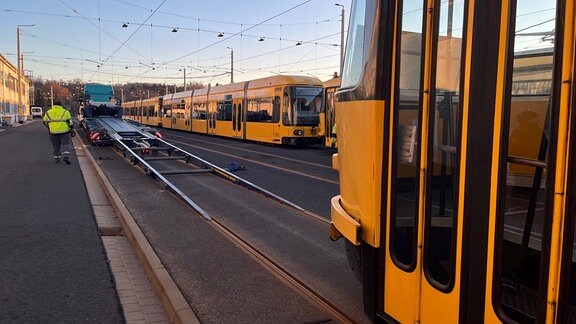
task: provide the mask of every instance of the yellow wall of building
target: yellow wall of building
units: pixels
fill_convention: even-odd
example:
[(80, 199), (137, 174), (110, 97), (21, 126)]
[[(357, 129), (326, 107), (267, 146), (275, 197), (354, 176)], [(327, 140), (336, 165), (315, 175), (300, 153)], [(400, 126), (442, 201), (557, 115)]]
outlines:
[(23, 73), (21, 76), (21, 99), (22, 105), (19, 114), (18, 104), (19, 100), (17, 83), (18, 85), (18, 68), (9, 62), (5, 57), (0, 54), (0, 116), (6, 121), (10, 123), (14, 123), (18, 121), (18, 115), (29, 115), (30, 113), (29, 101), (30, 97), (30, 81)]

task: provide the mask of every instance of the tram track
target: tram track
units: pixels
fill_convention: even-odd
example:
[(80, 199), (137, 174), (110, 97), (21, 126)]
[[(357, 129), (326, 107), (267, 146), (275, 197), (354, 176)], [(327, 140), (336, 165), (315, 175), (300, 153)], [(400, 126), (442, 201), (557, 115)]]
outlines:
[(318, 306), (331, 317), (331, 320), (341, 323), (357, 323), (355, 320), (339, 307), (329, 300), (329, 298), (324, 297), (312, 287), (301, 280), (295, 275), (269, 257), (263, 252), (238, 235), (218, 219), (212, 218), (211, 224), (221, 233), (255, 259), (272, 273), (279, 279), (291, 287), (306, 298)]
[[(285, 167), (279, 166), (275, 163), (268, 163), (252, 158), (211, 148), (206, 147), (202, 145), (196, 145), (186, 141), (177, 140), (172, 138), (173, 137), (185, 139), (190, 139), (187, 137), (171, 134), (168, 137), (170, 141), (196, 149), (231, 158), (248, 162), (253, 164), (262, 166), (283, 172), (308, 178), (333, 185), (338, 185), (340, 181), (316, 175), (303, 171), (291, 169)], [(245, 152), (259, 156), (265, 156), (276, 160), (308, 166), (322, 170), (327, 170), (332, 171), (331, 167), (317, 163), (266, 153), (232, 146), (224, 144), (216, 143), (194, 139), (193, 142), (200, 142), (207, 145), (214, 146), (223, 147), (231, 150)]]
[[(165, 178), (156, 163), (167, 164), (177, 160), (180, 168), (184, 165), (191, 165), (189, 158), (184, 159), (184, 163), (176, 159), (159, 159), (154, 162), (148, 162), (137, 157), (137, 153), (126, 147), (119, 146), (116, 151), (134, 165), (138, 165), (144, 174), (151, 175), (162, 183), (166, 189), (180, 198), (180, 200), (203, 216), (215, 229), (263, 266), (276, 277), (326, 313), (336, 322), (349, 323), (357, 322), (354, 317), (338, 306), (338, 303), (331, 301), (330, 296), (325, 296), (311, 285), (307, 283), (312, 281), (303, 279), (269, 255), (251, 242), (250, 238), (238, 233), (225, 222), (220, 220), (218, 216), (208, 212), (186, 195), (185, 191)], [(265, 191), (233, 174), (215, 166), (209, 162), (198, 158), (201, 166), (213, 168), (215, 174), (252, 192), (256, 192), (280, 205), (284, 208), (290, 208), (303, 215), (325, 224), (329, 223), (326, 219), (321, 217), (281, 198), (272, 196)], [(191, 154), (169, 143), (163, 141), (162, 146), (172, 146), (175, 152)]]
[[(158, 140), (164, 145), (163, 147), (172, 149), (168, 154), (159, 149), (159, 154), (164, 156), (158, 157), (157, 161), (174, 161), (185, 166), (190, 166), (195, 161), (198, 168), (192, 169), (188, 172), (182, 169), (171, 171), (161, 171), (154, 167), (150, 160), (155, 158), (154, 157), (146, 159), (121, 142), (115, 147), (120, 148), (120, 153), (132, 163), (141, 166), (145, 174), (152, 176), (164, 184), (165, 188), (171, 191), (178, 196), (187, 204), (202, 215), (206, 220), (211, 220), (211, 216), (207, 212), (191, 199), (181, 190), (164, 176), (167, 174), (171, 175), (201, 173), (212, 173), (250, 190), (258, 193), (279, 203), (294, 209), (304, 215), (322, 223), (329, 224), (329, 221), (325, 218), (259, 186), (236, 175), (216, 165), (164, 140)], [(174, 154), (184, 154), (182, 155), (172, 155)]]
[[(258, 155), (262, 155), (280, 159), (288, 161), (296, 162), (300, 164), (304, 164), (321, 168), (332, 170), (331, 166), (328, 166), (317, 163), (306, 161), (296, 159), (283, 156), (280, 156), (272, 154), (259, 151), (258, 152), (254, 152), (254, 150), (241, 148), (241, 147), (218, 143), (214, 142), (206, 141), (195, 138), (193, 141), (203, 143), (208, 145), (222, 147), (234, 150), (252, 153), (257, 153)], [(187, 136), (178, 135), (170, 132), (169, 137), (172, 138), (172, 137), (184, 139), (191, 139)], [(203, 147), (198, 146), (202, 149)]]

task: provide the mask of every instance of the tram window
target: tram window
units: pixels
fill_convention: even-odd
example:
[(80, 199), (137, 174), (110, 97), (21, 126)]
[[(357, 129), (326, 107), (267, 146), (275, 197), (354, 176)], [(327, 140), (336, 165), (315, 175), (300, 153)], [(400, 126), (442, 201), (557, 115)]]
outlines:
[(216, 120), (229, 121), (233, 120), (232, 119), (232, 101), (230, 100), (226, 100), (222, 101), (219, 101), (217, 107), (216, 116)]
[(401, 28), (399, 40), (399, 62), (397, 66), (399, 76), (396, 86), (396, 101), (394, 105), (394, 150), (393, 159), (391, 230), (391, 253), (395, 262), (401, 267), (408, 271), (414, 270), (416, 251), (419, 174), (419, 150), (421, 102), (420, 92), (421, 80), (422, 41), (424, 9), (425, 1), (408, 1), (403, 3)]
[[(504, 172), (500, 172), (498, 199), (496, 249), (495, 253), (493, 291), (498, 314), (504, 321), (533, 322), (538, 316), (539, 303), (546, 300), (546, 290), (539, 290), (542, 279), (547, 276), (541, 272), (541, 263), (546, 263), (550, 253), (541, 249), (548, 234), (545, 230), (546, 218), (551, 202), (547, 201), (547, 160), (553, 154), (547, 150), (550, 131), (557, 128), (550, 124), (550, 89), (543, 89), (552, 77), (553, 66), (552, 43), (543, 44), (540, 37), (527, 36), (519, 31), (529, 30), (529, 34), (550, 33), (550, 39), (554, 39), (553, 31), (555, 27), (555, 1), (550, 0), (517, 1), (515, 31), (510, 32), (514, 35), (514, 46), (507, 55), (513, 56), (512, 75), (507, 77), (511, 82), (504, 105), (502, 134), (508, 134), (501, 142), (501, 154), (505, 157)], [(536, 43), (540, 49), (525, 51)]]
[(289, 95), (286, 91), (283, 96), (282, 118), (282, 123), (285, 125), (291, 125), (292, 116), (292, 112), (290, 108), (290, 97)]
[(464, 0), (456, 0), (450, 4), (446, 2), (440, 3), (439, 24), (436, 32), (435, 75), (435, 92), (431, 99), (432, 119), (429, 136), (431, 146), (428, 170), (429, 183), (425, 237), (425, 271), (430, 282), (439, 288), (446, 291), (450, 289), (450, 285), (453, 281), (455, 241), (455, 230), (457, 211), (458, 184), (457, 179), (459, 164), (458, 158), (461, 118), (458, 96), (462, 62), (461, 56), (462, 33), (464, 21)]
[(205, 120), (206, 118), (206, 114), (205, 105), (201, 104), (193, 104), (194, 108), (192, 114), (192, 118), (195, 119)]
[(291, 125), (296, 126), (317, 126), (319, 123), (319, 114), (322, 108), (322, 102), (323, 96), (321, 87), (290, 87), (291, 96), (292, 100), (291, 105)]
[(166, 118), (168, 118), (172, 116), (172, 107), (171, 105), (167, 105), (165, 106), (164, 107), (164, 113), (163, 117)]
[(344, 60), (343, 77), (341, 84), (342, 88), (351, 88), (357, 85), (360, 81), (365, 61), (367, 57), (368, 51), (366, 47), (369, 46), (369, 42), (365, 42), (365, 40), (370, 40), (371, 36), (375, 9), (375, 1), (359, 0), (352, 3), (347, 43), (352, 45), (346, 47), (346, 52)]
[(272, 98), (256, 98), (254, 99), (250, 99), (248, 103), (247, 120), (249, 122), (265, 122), (267, 123), (272, 122), (272, 115), (273, 109)]
[(275, 95), (273, 103), (272, 120), (273, 123), (277, 123), (279, 122), (280, 114), (280, 97)]

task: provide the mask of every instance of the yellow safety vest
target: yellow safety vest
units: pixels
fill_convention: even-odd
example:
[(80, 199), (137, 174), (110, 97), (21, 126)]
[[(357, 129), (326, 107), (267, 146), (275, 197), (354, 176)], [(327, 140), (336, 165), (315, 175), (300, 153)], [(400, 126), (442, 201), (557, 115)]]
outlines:
[(43, 118), (44, 123), (48, 125), (51, 134), (60, 134), (65, 133), (70, 131), (72, 124), (71, 115), (69, 111), (58, 105), (54, 105), (51, 109), (46, 112)]

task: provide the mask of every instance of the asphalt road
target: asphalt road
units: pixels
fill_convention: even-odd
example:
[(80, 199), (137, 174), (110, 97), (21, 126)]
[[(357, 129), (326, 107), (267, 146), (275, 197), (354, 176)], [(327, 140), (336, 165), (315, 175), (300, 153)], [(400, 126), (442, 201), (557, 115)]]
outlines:
[(47, 131), (39, 120), (16, 127), (0, 128), (0, 164), (0, 323), (123, 323), (123, 317), (85, 186), (75, 155), (71, 157), (72, 165), (54, 163)]

